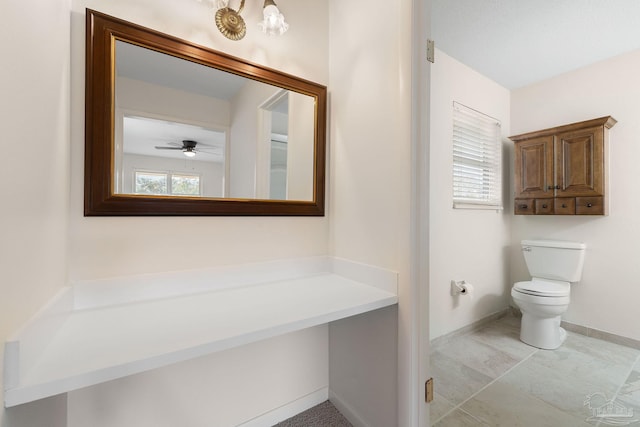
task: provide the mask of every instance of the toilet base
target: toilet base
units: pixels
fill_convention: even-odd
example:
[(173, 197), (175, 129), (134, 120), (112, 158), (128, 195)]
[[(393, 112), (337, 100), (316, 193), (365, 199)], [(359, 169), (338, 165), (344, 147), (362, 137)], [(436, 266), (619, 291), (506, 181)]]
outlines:
[(560, 327), (561, 320), (561, 316), (542, 318), (523, 312), (521, 326), (520, 341), (537, 348), (551, 350), (556, 349), (562, 345), (566, 338), (566, 331)]

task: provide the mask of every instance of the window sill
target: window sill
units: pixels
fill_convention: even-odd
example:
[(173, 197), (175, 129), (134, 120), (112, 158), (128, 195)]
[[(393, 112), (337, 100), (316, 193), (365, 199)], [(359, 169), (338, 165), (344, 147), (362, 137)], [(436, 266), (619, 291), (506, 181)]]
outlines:
[(453, 208), (456, 209), (480, 210), (493, 210), (498, 212), (504, 210), (504, 206), (487, 205), (467, 203), (455, 202), (453, 204)]

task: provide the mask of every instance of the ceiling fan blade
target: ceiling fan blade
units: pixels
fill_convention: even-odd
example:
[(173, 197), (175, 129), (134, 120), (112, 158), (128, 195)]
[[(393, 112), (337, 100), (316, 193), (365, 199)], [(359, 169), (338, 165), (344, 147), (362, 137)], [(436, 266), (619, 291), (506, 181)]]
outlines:
[(173, 150), (181, 150), (184, 148), (180, 147), (175, 147), (159, 146), (155, 146), (156, 149)]
[(218, 148), (218, 146), (217, 145), (200, 142), (197, 142), (197, 146), (200, 147), (205, 147)]

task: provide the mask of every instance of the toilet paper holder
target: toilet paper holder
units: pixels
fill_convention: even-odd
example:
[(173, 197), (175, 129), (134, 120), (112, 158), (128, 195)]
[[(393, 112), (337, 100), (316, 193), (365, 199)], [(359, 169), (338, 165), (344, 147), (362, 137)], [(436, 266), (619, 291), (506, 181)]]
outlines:
[(473, 290), (473, 285), (472, 285), (464, 280), (461, 281), (451, 280), (451, 296), (462, 295), (468, 295), (472, 294)]

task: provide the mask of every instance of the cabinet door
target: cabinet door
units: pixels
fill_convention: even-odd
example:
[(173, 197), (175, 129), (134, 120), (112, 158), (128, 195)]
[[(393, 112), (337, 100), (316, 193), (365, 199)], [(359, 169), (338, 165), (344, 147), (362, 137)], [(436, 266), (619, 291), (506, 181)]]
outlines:
[(556, 182), (557, 188), (556, 195), (560, 197), (587, 196), (602, 196), (604, 192), (604, 134), (603, 127), (598, 127), (560, 133), (556, 137), (555, 153), (556, 157)]
[(515, 180), (515, 190), (517, 198), (528, 198), (553, 197), (553, 136), (546, 136), (522, 141), (518, 141), (515, 145), (515, 166), (514, 170)]

